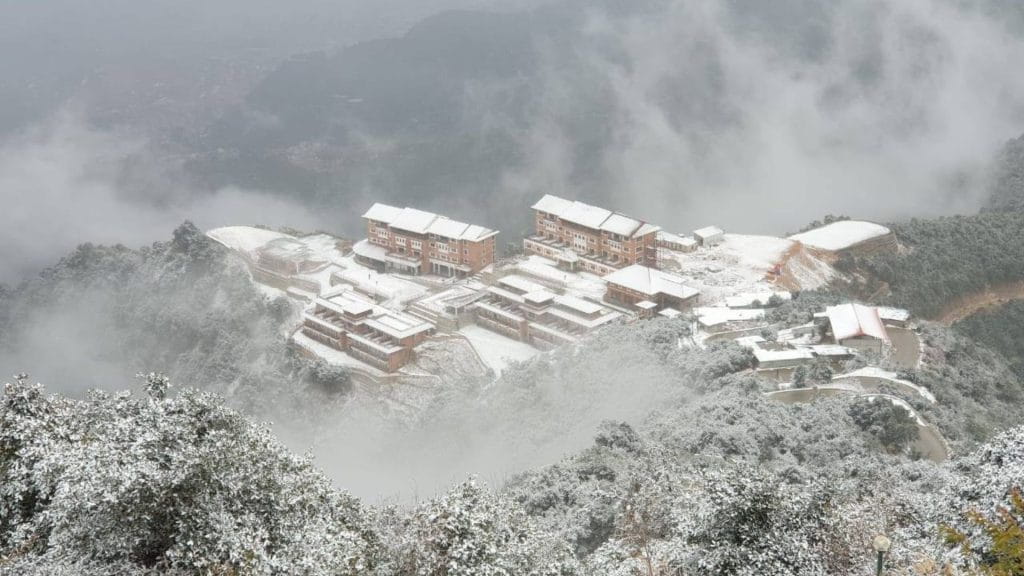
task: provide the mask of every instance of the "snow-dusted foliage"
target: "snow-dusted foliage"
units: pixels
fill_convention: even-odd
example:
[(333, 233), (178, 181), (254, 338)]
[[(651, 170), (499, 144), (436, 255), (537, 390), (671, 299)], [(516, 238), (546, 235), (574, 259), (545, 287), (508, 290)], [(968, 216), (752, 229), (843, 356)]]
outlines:
[(452, 576), (570, 576), (579, 573), (577, 563), (563, 543), (549, 538), (534, 525), (534, 521), (514, 502), (484, 489), (473, 478), (454, 487), (445, 495), (427, 502), (405, 517), (394, 522), (399, 530), (389, 540), (391, 546), (386, 554), (388, 558), (380, 570), (381, 575)]
[(250, 423), (209, 395), (186, 389), (176, 398), (165, 397), (166, 379), (152, 375), (147, 380), (148, 397), (94, 392), (84, 402), (44, 395), (43, 390), (20, 379), (6, 386), (0, 415), (0, 567), (14, 574), (33, 566), (66, 565), (77, 570), (105, 573), (114, 565), (125, 573), (154, 569), (192, 573), (247, 573), (363, 574), (372, 567), (376, 543), (357, 500), (338, 491), (305, 459), (290, 455), (265, 428)]
[[(1024, 547), (1024, 508), (1020, 499), (1024, 486), (1024, 427), (1017, 427), (1001, 434), (974, 452), (957, 461), (953, 467), (957, 475), (942, 496), (946, 506), (943, 512), (944, 531), (951, 544), (956, 544), (974, 564), (984, 565), (998, 561), (996, 551), (1001, 537), (1014, 539), (1015, 544)], [(1024, 560), (1024, 554), (1017, 554), (1018, 562)], [(1001, 525), (1005, 526), (1004, 534), (997, 528)], [(1016, 564), (1023, 570), (1024, 565)]]

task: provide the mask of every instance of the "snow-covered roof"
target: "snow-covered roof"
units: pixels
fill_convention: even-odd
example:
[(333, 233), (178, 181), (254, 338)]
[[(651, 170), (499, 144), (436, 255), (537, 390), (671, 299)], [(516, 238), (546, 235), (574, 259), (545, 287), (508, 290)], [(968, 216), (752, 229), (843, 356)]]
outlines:
[(679, 310), (672, 308), (663, 308), (658, 314), (665, 317), (670, 318), (675, 318), (683, 314)]
[(523, 294), (524, 301), (534, 304), (541, 304), (552, 301), (556, 296), (555, 294), (544, 289), (543, 289)]
[(287, 234), (249, 226), (227, 226), (206, 231), (207, 236), (230, 249), (250, 254), (271, 241), (283, 238), (295, 238)]
[(687, 246), (692, 246), (696, 244), (696, 240), (691, 238), (661, 230), (657, 234), (658, 241), (671, 244), (675, 244)]
[(473, 225), (462, 222), (437, 214), (412, 208), (399, 208), (380, 203), (376, 203), (362, 216), (367, 219), (384, 222), (396, 229), (419, 234), (431, 234), (457, 240), (479, 241), (498, 234), (498, 232), (479, 225)]
[(838, 341), (861, 336), (866, 336), (879, 339), (888, 342), (889, 338), (876, 308), (853, 303), (827, 307), (826, 311), (834, 337)]
[(557, 304), (577, 311), (589, 315), (595, 314), (603, 310), (603, 307), (597, 304), (573, 296), (565, 295), (557, 296), (555, 300)]
[(620, 214), (612, 214), (599, 226), (602, 230), (629, 237), (642, 225), (642, 222)]
[(735, 342), (739, 345), (743, 347), (750, 348), (758, 348), (762, 344), (766, 342), (765, 337), (758, 335), (753, 335), (749, 336), (746, 336), (735, 339)]
[(546, 194), (537, 202), (532, 207), (532, 209), (560, 216), (572, 206), (573, 202), (554, 195)]
[(754, 348), (753, 351), (755, 357), (759, 363), (813, 360), (814, 356), (810, 350), (802, 349), (768, 350), (761, 348)]
[(345, 315), (358, 316), (372, 311), (374, 308), (372, 304), (351, 297), (345, 294), (339, 294), (328, 299), (322, 298), (317, 298), (317, 304), (332, 311)]
[(383, 222), (390, 224), (401, 215), (402, 209), (382, 203), (374, 203), (371, 207), (363, 216), (363, 218), (376, 221)]
[(878, 307), (877, 309), (880, 318), (884, 321), (891, 321), (906, 322), (910, 317), (910, 313), (908, 310), (904, 309), (889, 307)]
[(397, 229), (420, 234), (426, 234), (433, 223), (438, 217), (436, 214), (412, 208), (404, 208), (390, 224), (390, 226)]
[(715, 226), (708, 226), (694, 231), (694, 236), (698, 238), (705, 239), (724, 234), (723, 230)]
[(257, 250), (260, 255), (267, 256), (284, 260), (298, 261), (309, 260), (317, 260), (312, 251), (307, 245), (297, 239), (290, 237), (284, 237), (271, 240)]
[(881, 225), (864, 221), (846, 220), (837, 222), (805, 232), (790, 236), (790, 239), (798, 241), (806, 245), (830, 251), (842, 250), (871, 239), (889, 234), (891, 230)]
[(698, 318), (699, 323), (704, 326), (714, 326), (731, 322), (742, 322), (762, 319), (765, 313), (764, 309), (734, 309), (723, 307), (698, 307), (694, 311)]
[(604, 277), (605, 282), (613, 284), (651, 296), (659, 294), (665, 294), (680, 299), (687, 299), (698, 295), (699, 291), (684, 284), (685, 280), (677, 275), (639, 265), (633, 265), (620, 269)]
[(830, 344), (820, 344), (806, 347), (818, 356), (829, 357), (838, 357), (851, 356), (855, 354), (854, 350), (845, 346)]
[(634, 305), (642, 310), (649, 310), (657, 307), (657, 303), (647, 300), (641, 300)]
[(554, 215), (563, 220), (589, 228), (602, 230), (628, 237), (637, 237), (656, 232), (659, 228), (630, 217), (602, 208), (581, 202), (567, 200), (553, 195), (547, 194), (531, 207), (536, 210)]
[(394, 312), (388, 312), (377, 317), (366, 320), (365, 325), (390, 336), (397, 339), (402, 339), (423, 332), (431, 330), (434, 328), (432, 324), (407, 315)]
[(530, 293), (539, 291), (543, 291), (545, 287), (525, 277), (515, 274), (511, 274), (498, 279), (499, 284), (518, 290), (524, 293)]
[(426, 231), (427, 233), (454, 239), (460, 238), (465, 232), (469, 225), (468, 224), (442, 217), (438, 217), (429, 225)]

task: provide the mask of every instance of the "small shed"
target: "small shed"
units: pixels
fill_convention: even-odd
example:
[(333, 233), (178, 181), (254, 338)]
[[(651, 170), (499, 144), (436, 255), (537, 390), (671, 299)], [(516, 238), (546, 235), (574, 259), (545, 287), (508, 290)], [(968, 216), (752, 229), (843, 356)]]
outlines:
[(716, 226), (709, 226), (693, 231), (693, 239), (701, 246), (706, 247), (712, 247), (722, 243), (724, 240), (724, 231)]

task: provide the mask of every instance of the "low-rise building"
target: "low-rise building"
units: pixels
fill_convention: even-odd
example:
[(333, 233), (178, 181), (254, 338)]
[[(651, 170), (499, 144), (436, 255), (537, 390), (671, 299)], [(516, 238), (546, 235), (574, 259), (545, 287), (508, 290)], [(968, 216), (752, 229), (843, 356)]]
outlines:
[(724, 231), (716, 226), (709, 226), (693, 231), (693, 237), (700, 246), (705, 247), (712, 247), (716, 246), (724, 241)]
[(753, 351), (759, 370), (780, 370), (796, 368), (800, 366), (814, 363), (815, 357), (811, 350), (790, 348), (770, 349), (759, 347), (754, 347)]
[(559, 295), (525, 277), (513, 274), (499, 278), (495, 284), (486, 288), (484, 297), (473, 303), (470, 308), (475, 314), (475, 320), (477, 324), (510, 338), (529, 343), (541, 349), (545, 349), (576, 341), (582, 336), (621, 317), (619, 313), (593, 302), (567, 295)]
[(832, 337), (836, 344), (864, 352), (869, 351), (879, 355), (890, 342), (888, 334), (876, 308), (853, 303), (827, 307), (825, 314)]
[(602, 275), (633, 264), (640, 264), (653, 267), (657, 267), (657, 238), (658, 227), (627, 216), (581, 202), (568, 200), (552, 195), (546, 195), (531, 207), (535, 212), (535, 234), (524, 240), (524, 251), (556, 260), (560, 266), (570, 270), (583, 270)]
[(434, 330), (434, 325), (414, 317), (377, 307), (349, 290), (333, 290), (316, 299), (311, 310), (304, 313), (301, 331), (306, 336), (320, 343), (345, 352), (351, 356), (382, 371), (390, 373), (396, 371), (413, 359), (415, 347), (424, 341)]
[(432, 213), (411, 208), (399, 208), (376, 202), (363, 216), (367, 223), (367, 239), (352, 246), (358, 260), (382, 272), (397, 272), (414, 275), (427, 274), (462, 277), (473, 275), (495, 261), (495, 238), (499, 232), (477, 225), (464, 223)]
[(901, 327), (905, 327), (909, 324), (910, 314), (909, 310), (891, 307), (878, 307), (877, 309), (880, 318), (886, 326)]
[(700, 294), (699, 290), (687, 286), (684, 279), (677, 275), (640, 265), (633, 265), (609, 274), (604, 278), (607, 284), (606, 301), (628, 307), (632, 307), (642, 316), (649, 316), (664, 308), (671, 308), (682, 311), (690, 309), (696, 305)]
[(664, 231), (658, 231), (656, 238), (658, 247), (679, 252), (684, 252), (686, 253), (695, 251), (698, 246), (698, 242), (693, 238), (675, 234)]

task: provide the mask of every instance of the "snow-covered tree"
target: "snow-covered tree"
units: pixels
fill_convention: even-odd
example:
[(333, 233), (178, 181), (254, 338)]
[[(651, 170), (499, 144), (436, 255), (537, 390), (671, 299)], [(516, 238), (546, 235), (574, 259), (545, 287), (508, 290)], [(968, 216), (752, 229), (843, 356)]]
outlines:
[(94, 564), (99, 571), (117, 565), (129, 571), (162, 570), (196, 573), (281, 574), (364, 574), (373, 567), (377, 543), (357, 500), (335, 490), (307, 459), (290, 455), (263, 426), (254, 425), (210, 395), (186, 389), (177, 398), (166, 397), (166, 380), (153, 374), (147, 379), (148, 399), (138, 399), (128, 393), (108, 394), (94, 391), (85, 402), (44, 395), (42, 388), (21, 379), (6, 386), (0, 412), (0, 568), (16, 574), (23, 567), (53, 563)]

